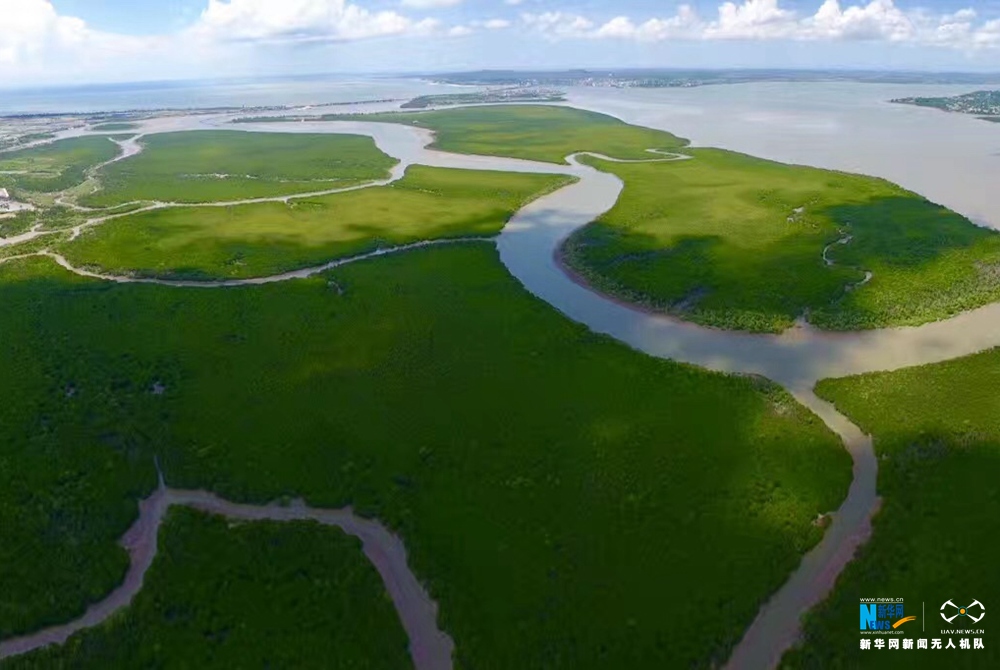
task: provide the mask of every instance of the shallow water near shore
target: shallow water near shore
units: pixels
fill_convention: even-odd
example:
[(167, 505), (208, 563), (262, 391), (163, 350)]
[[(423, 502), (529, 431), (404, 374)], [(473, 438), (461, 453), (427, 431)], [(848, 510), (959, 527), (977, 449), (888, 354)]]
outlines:
[(422, 95), (454, 92), (455, 88), (413, 79), (335, 76), (326, 75), (264, 79), (239, 79), (208, 81), (177, 81), (13, 89), (3, 91), (0, 97), (0, 115), (54, 113), (86, 113), (134, 110), (215, 108), (221, 107), (298, 106), (390, 99), (405, 100)]

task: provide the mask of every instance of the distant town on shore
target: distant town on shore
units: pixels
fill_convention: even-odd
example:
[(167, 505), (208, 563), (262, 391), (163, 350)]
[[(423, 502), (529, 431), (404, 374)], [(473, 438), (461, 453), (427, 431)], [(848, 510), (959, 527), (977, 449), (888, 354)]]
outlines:
[(914, 97), (894, 99), (890, 102), (895, 103), (929, 107), (951, 112), (974, 115), (989, 121), (1000, 122), (1000, 90), (982, 90), (961, 95), (949, 97)]

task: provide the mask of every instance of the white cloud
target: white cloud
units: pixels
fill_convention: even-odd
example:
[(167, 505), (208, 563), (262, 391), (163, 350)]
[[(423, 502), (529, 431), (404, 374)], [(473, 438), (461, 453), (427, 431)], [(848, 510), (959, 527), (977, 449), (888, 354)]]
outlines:
[(973, 43), (977, 46), (988, 46), (993, 47), (1000, 46), (1000, 19), (992, 20), (986, 23), (972, 35)]
[(735, 2), (730, 0), (719, 5), (715, 18), (703, 19), (691, 5), (681, 5), (673, 16), (649, 18), (639, 22), (623, 14), (600, 24), (584, 15), (555, 12), (522, 14), (522, 24), (552, 39), (582, 38), (648, 41), (681, 40), (782, 40), (811, 41), (862, 40), (950, 47), (965, 50), (1000, 45), (1000, 19), (976, 26), (977, 12), (972, 9), (962, 9), (950, 14), (934, 14), (926, 10), (903, 10), (892, 0), (870, 0), (866, 3), (844, 5), (838, 0), (825, 0), (814, 13), (804, 15), (785, 7), (781, 0), (746, 0)]
[(797, 26), (795, 13), (781, 8), (777, 0), (747, 0), (739, 6), (733, 2), (725, 2), (718, 9), (718, 20), (708, 25), (704, 31), (704, 37), (723, 39), (765, 39), (788, 38), (794, 36)]
[[(244, 73), (260, 70), (282, 71), (283, 53), (290, 62), (305, 62), (302, 57), (259, 46), (293, 43), (342, 43), (374, 38), (416, 36), (446, 37), (515, 29), (535, 33), (550, 41), (590, 39), (642, 42), (721, 40), (865, 41), (952, 49), (986, 64), (990, 50), (1000, 51), (1000, 19), (969, 8), (946, 12), (906, 7), (893, 0), (813, 0), (807, 5), (786, 0), (718, 0), (714, 10), (701, 13), (686, 3), (664, 16), (635, 16), (622, 12), (613, 17), (563, 11), (524, 13), (515, 25), (506, 18), (472, 15), (459, 26), (421, 15), (420, 7), (459, 5), (462, 0), (203, 0), (203, 10), (188, 28), (155, 36), (133, 36), (99, 31), (80, 18), (60, 14), (50, 0), (0, 0), (0, 86), (33, 83), (140, 79)], [(500, 66), (518, 60), (500, 50), (477, 58), (485, 65)], [(447, 46), (437, 50), (437, 61), (446, 62)], [(528, 0), (504, 0), (506, 4), (528, 6)], [(434, 48), (434, 41), (426, 40), (428, 51)]]
[(217, 41), (344, 41), (407, 34), (429, 34), (439, 27), (439, 23), (432, 19), (415, 20), (391, 10), (374, 12), (344, 0), (209, 0), (208, 6), (202, 13), (198, 22), (191, 30), (191, 34), (206, 39)]
[(473, 20), (463, 25), (457, 25), (447, 30), (445, 34), (452, 37), (462, 36), (466, 36), (482, 30), (499, 30), (508, 28), (512, 25), (510, 21), (496, 18), (487, 20)]
[(629, 17), (621, 16), (612, 19), (601, 26), (593, 33), (595, 37), (634, 39), (641, 41), (658, 41), (673, 38), (682, 38), (690, 34), (700, 26), (700, 20), (696, 12), (688, 5), (682, 5), (675, 16), (667, 19), (654, 18), (636, 25)]
[(41, 57), (53, 51), (59, 51), (90, 45), (114, 48), (118, 42), (123, 46), (134, 39), (92, 31), (84, 21), (78, 18), (59, 15), (48, 0), (5, 0), (0, 8), (0, 63), (13, 64), (31, 58)]
[(816, 38), (850, 39), (904, 41), (911, 40), (916, 36), (917, 27), (911, 19), (890, 0), (873, 0), (866, 6), (851, 6), (846, 9), (842, 9), (838, 0), (826, 0), (815, 15), (805, 22), (804, 28), (807, 32), (813, 30)]
[(420, 9), (430, 9), (452, 7), (462, 4), (463, 0), (401, 0), (400, 4), (405, 7)]
[[(169, 48), (173, 39), (166, 37), (140, 37), (97, 31), (80, 18), (60, 15), (49, 0), (0, 0), (0, 84), (42, 83), (56, 79), (71, 82), (107, 73), (134, 78), (147, 77), (157, 69), (143, 66), (163, 64), (178, 51)], [(181, 52), (194, 58), (202, 55), (195, 48)]]
[[(134, 36), (98, 31), (79, 18), (60, 14), (50, 0), (0, 0), (0, 86), (50, 82), (129, 80), (205, 75), (205, 63), (211, 63), (212, 74), (245, 73), (257, 62), (257, 43), (343, 42), (390, 36), (448, 35), (450, 30), (435, 19), (411, 17), (392, 10), (372, 11), (350, 0), (205, 0), (206, 5), (191, 27), (157, 36)], [(268, 55), (268, 66), (273, 64), (275, 51)], [(468, 29), (460, 28), (451, 34), (460, 34)]]
[(573, 38), (592, 37), (595, 23), (579, 15), (556, 12), (546, 12), (541, 14), (524, 13), (521, 18), (523, 23), (549, 37), (561, 38), (568, 37)]

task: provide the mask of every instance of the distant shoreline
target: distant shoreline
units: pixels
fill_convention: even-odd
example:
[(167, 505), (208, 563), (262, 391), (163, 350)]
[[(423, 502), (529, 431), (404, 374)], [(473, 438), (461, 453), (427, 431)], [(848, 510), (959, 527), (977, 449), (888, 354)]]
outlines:
[(908, 105), (936, 109), (942, 111), (973, 116), (985, 121), (1000, 122), (1000, 90), (980, 90), (965, 94), (947, 97), (909, 97), (890, 100), (891, 103)]
[(232, 106), (206, 107), (168, 107), (153, 109), (126, 109), (109, 111), (89, 112), (74, 111), (58, 112), (0, 113), (0, 119), (16, 119), (20, 120), (70, 118), (104, 119), (110, 121), (125, 121), (129, 119), (117, 118), (124, 116), (156, 115), (170, 113), (187, 114), (203, 114), (249, 112), (284, 111), (322, 107), (329, 107), (402, 102), (406, 98), (386, 98), (339, 102), (332, 102), (301, 105)]
[(863, 83), (884, 84), (1000, 86), (1000, 72), (988, 73), (828, 70), (756, 69), (679, 69), (590, 68), (558, 71), (502, 70), (484, 70), (473, 72), (444, 73), (424, 76), (423, 80), (437, 84), (471, 86), (571, 87), (650, 88), (686, 88), (715, 85), (757, 83)]

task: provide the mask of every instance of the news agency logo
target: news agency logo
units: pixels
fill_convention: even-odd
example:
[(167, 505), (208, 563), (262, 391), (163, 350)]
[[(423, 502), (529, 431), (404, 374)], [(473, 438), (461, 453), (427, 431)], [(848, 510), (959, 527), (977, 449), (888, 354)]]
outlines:
[(970, 605), (963, 607), (957, 605), (950, 600), (948, 600), (941, 606), (940, 617), (950, 624), (960, 617), (968, 617), (973, 623), (977, 623), (985, 617), (985, 607), (980, 601), (975, 600)]
[(916, 616), (905, 616), (903, 602), (894, 602), (890, 603), (860, 603), (860, 630), (886, 631), (895, 629), (908, 622), (915, 620)]

